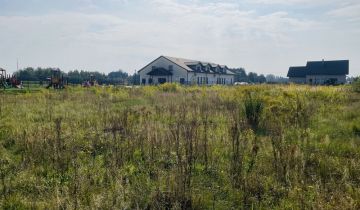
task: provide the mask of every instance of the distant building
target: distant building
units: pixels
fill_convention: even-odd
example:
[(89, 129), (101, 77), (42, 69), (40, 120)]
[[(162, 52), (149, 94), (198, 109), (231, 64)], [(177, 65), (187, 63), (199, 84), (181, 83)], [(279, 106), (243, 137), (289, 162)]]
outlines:
[(326, 61), (322, 61), (313, 61), (307, 62), (307, 66), (302, 66), (290, 67), (288, 72), (289, 82), (300, 84), (322, 85), (327, 84), (346, 84), (346, 77), (349, 73), (349, 60), (342, 60)]
[(208, 85), (217, 84), (225, 84), (229, 85), (234, 83), (234, 73), (225, 65), (221, 65), (213, 63), (207, 62), (203, 62), (194, 60), (170, 57), (166, 56), (161, 56), (156, 59), (138, 71), (140, 77), (140, 81), (141, 85), (153, 85), (167, 83), (194, 84), (203, 85), (210, 84)]

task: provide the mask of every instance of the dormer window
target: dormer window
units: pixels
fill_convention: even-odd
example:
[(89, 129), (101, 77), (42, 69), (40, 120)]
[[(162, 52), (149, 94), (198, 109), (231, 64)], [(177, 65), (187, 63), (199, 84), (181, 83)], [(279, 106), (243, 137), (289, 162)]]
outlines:
[(226, 65), (223, 69), (223, 73), (227, 74), (226, 73), (228, 68), (227, 67)]
[(196, 70), (198, 71), (201, 71), (202, 67), (200, 63), (196, 66)]

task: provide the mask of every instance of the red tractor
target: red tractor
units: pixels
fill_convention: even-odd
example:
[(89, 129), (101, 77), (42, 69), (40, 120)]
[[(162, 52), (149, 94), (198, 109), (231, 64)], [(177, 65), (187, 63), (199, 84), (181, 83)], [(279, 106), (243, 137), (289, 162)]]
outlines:
[(15, 77), (17, 76), (13, 75), (11, 76), (6, 74), (6, 70), (1, 68), (0, 69), (0, 88), (6, 89), (11, 88), (22, 88), (22, 82)]

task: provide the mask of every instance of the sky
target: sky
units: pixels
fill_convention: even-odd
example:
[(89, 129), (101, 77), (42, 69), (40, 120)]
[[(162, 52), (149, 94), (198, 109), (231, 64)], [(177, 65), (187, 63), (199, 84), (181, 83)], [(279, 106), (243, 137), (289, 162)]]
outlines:
[(212, 62), (226, 65), (232, 68), (242, 67), (249, 71), (265, 74), (274, 74), (280, 76), (286, 76), (289, 66), (300, 66), (311, 60), (335, 60), (346, 59), (350, 60), (350, 76), (360, 75), (360, 0), (188, 0), (0, 0), (0, 67), (13, 73), (17, 68), (17, 59), (20, 68), (31, 67), (58, 67), (65, 71), (74, 70), (100, 71), (105, 73), (121, 69), (131, 74), (140, 69), (153, 60), (162, 55)]

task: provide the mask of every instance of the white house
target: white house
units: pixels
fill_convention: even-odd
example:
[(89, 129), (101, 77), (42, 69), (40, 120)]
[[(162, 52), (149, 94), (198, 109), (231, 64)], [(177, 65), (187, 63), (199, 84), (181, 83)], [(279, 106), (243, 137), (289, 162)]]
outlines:
[(317, 85), (330, 84), (346, 84), (346, 77), (349, 73), (349, 60), (341, 60), (327, 61), (321, 60), (323, 61), (309, 61), (306, 66), (290, 67), (288, 73), (289, 81), (294, 83), (303, 84)]
[(223, 84), (229, 85), (234, 83), (234, 73), (226, 66), (208, 62), (203, 62), (194, 60), (186, 59), (165, 56), (161, 56), (156, 59), (138, 71), (140, 77), (140, 81), (142, 85), (153, 85), (167, 83), (194, 84), (202, 85)]

